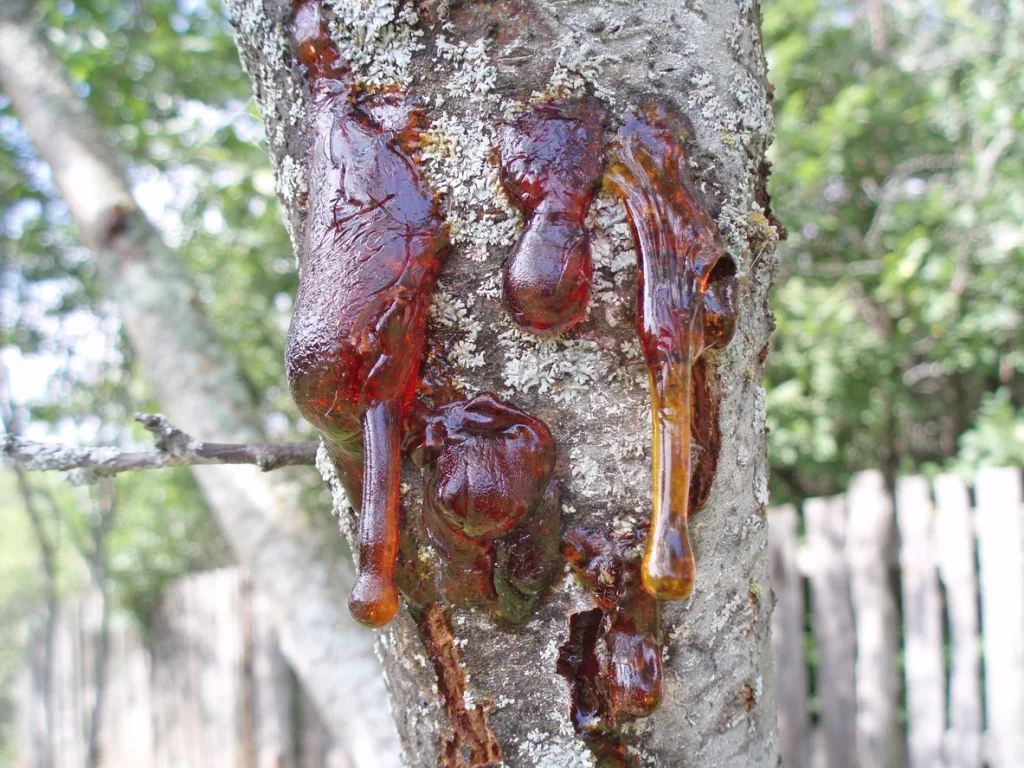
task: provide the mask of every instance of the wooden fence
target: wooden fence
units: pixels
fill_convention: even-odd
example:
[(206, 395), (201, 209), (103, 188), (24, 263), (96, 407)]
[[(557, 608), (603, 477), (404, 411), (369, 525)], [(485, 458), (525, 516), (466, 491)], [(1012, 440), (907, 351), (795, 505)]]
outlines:
[[(922, 477), (900, 479), (894, 506), (877, 471), (856, 475), (846, 496), (807, 500), (801, 513), (788, 506), (769, 511), (772, 586), (776, 597), (773, 631), (781, 736), (786, 768), (1016, 768), (1024, 766), (1024, 511), (1020, 472), (998, 469), (979, 473), (972, 507), (967, 487), (955, 476), (938, 477), (931, 489)], [(264, 607), (241, 571), (230, 569), (188, 577), (170, 587), (146, 643), (134, 629), (112, 630), (101, 743), (104, 768), (347, 768), (349, 761), (327, 734), (280, 653)], [(58, 624), (52, 685), (56, 768), (83, 766), (95, 687), (93, 664), (99, 625), (98, 602), (87, 599), (63, 608)], [(45, 733), (40, 691), (29, 674), (22, 702), (21, 764), (27, 768), (42, 766), (39, 748)]]
[(773, 631), (781, 737), (786, 768), (981, 768), (1019, 768), (1024, 765), (1024, 506), (1020, 471), (990, 468), (978, 474), (973, 497), (959, 477), (940, 476), (931, 488), (925, 479), (911, 476), (898, 481), (894, 506), (879, 472), (856, 474), (846, 496), (805, 501), (801, 514), (791, 506), (769, 511), (772, 586), (776, 597)]
[[(349, 761), (324, 728), (280, 652), (265, 609), (245, 575), (235, 568), (194, 575), (174, 583), (167, 591), (146, 643), (136, 629), (114, 628), (110, 634), (104, 704), (99, 741), (102, 768), (349, 768)], [(99, 639), (99, 600), (87, 599), (63, 607), (57, 623), (52, 684), (54, 768), (80, 768), (85, 764), (90, 720), (96, 693), (93, 663)], [(42, 749), (46, 736), (42, 694), (38, 687), (41, 648), (35, 646), (22, 697), (19, 767), (34, 768), (44, 765)]]

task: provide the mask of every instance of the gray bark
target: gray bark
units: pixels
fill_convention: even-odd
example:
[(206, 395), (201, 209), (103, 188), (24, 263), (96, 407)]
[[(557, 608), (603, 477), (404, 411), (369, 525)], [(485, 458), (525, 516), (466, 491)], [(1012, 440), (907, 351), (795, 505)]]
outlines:
[[(558, 440), (566, 525), (605, 531), (647, 520), (651, 496), (649, 399), (632, 320), (635, 295), (634, 259), (623, 208), (603, 194), (594, 206), (595, 292), (590, 320), (563, 337), (542, 341), (517, 332), (500, 307), (500, 266), (520, 231), (517, 217), (499, 191), (490, 154), (500, 118), (535, 92), (574, 91), (590, 85), (620, 113), (638, 93), (653, 93), (679, 107), (694, 123), (694, 174), (740, 271), (738, 332), (730, 346), (712, 359), (713, 387), (722, 396), (722, 450), (711, 498), (695, 519), (693, 536), (699, 573), (695, 595), (686, 603), (665, 603), (666, 698), (655, 714), (630, 726), (628, 739), (643, 766), (775, 766), (779, 759), (769, 628), (771, 608), (766, 544), (767, 463), (761, 356), (772, 326), (766, 298), (775, 269), (774, 246), (779, 234), (760, 204), (764, 181), (763, 156), (773, 133), (757, 3), (746, 0), (701, 0), (687, 4), (658, 0), (641, 4), (579, 0), (420, 3), (418, 19), (395, 0), (330, 0), (336, 41), (359, 75), (370, 84), (404, 84), (433, 107), (422, 163), (452, 230), (454, 247), (441, 275), (430, 330), (457, 369), (465, 394), (491, 390), (545, 420)], [(517, 629), (498, 626), (477, 612), (454, 616), (455, 644), (468, 679), (467, 706), (480, 705), (507, 766), (581, 767), (593, 758), (568, 721), (568, 685), (554, 670), (559, 647), (566, 639), (568, 615), (593, 606), (571, 578), (563, 578), (534, 617)], [(306, 86), (288, 41), (289, 3), (284, 0), (225, 0), (262, 113), (287, 225), (296, 243), (305, 211)], [(432, 665), (409, 616), (402, 614), (377, 636), (396, 717), (410, 766), (438, 765), (440, 739), (453, 728), (439, 704)], [(351, 538), (356, 522), (336, 482), (332, 483), (342, 528)], [(407, 471), (409, 509), (414, 511), (417, 477)]]
[[(52, 168), (53, 178), (87, 244), (93, 249), (109, 293), (121, 312), (124, 326), (158, 398), (176, 424), (203, 439), (242, 443), (261, 442), (263, 430), (236, 364), (217, 339), (182, 264), (136, 207), (122, 172), (83, 103), (72, 93), (60, 63), (47, 48), (22, 3), (17, 2), (0, 9), (0, 82), (42, 158)], [(296, 488), (282, 476), (267, 477), (255, 467), (216, 465), (192, 470), (238, 559), (252, 572), (257, 588), (272, 606), (284, 652), (322, 714), (325, 723), (365, 767), (397, 765), (396, 743), (369, 635), (349, 617), (344, 599), (352, 578), (349, 566), (315, 520), (297, 508)]]

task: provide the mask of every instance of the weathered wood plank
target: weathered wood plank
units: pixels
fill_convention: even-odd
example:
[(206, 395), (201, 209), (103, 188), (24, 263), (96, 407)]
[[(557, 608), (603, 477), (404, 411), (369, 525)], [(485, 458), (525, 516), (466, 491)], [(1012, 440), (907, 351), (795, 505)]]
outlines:
[(910, 765), (914, 768), (933, 768), (941, 764), (942, 750), (946, 727), (946, 691), (943, 649), (943, 617), (937, 567), (934, 516), (927, 481), (922, 477), (906, 477), (897, 482), (897, 519), (900, 536), (900, 558), (907, 695), (907, 739)]
[(270, 607), (258, 594), (251, 593), (250, 628), (251, 668), (252, 746), (254, 768), (295, 768), (298, 748), (293, 718), (297, 693), (297, 681), (282, 655), (269, 613)]
[[(43, 697), (37, 683), (40, 670), (41, 644), (34, 646), (28, 643), (26, 649), (27, 663), (18, 678), (18, 697), (17, 764), (26, 768), (35, 768), (42, 765), (43, 753), (46, 749), (45, 740)], [(42, 635), (33, 633), (28, 635), (31, 640)]]
[(981, 702), (981, 661), (979, 639), (977, 574), (975, 561), (976, 545), (967, 489), (962, 480), (955, 475), (941, 475), (934, 480), (937, 510), (936, 527), (936, 555), (941, 580), (945, 591), (950, 633), (949, 724), (945, 742), (946, 765), (956, 768), (981, 768), (982, 707)]
[(51, 682), (53, 714), (53, 733), (54, 765), (58, 768), (84, 765), (84, 758), (81, 698), (82, 694), (79, 670), (80, 655), (78, 645), (79, 630), (78, 625), (78, 613), (74, 605), (64, 605), (59, 610), (58, 626), (54, 634), (54, 662)]
[[(150, 766), (204, 768), (350, 768), (347, 749), (333, 740), (308, 702), (300, 707), (297, 681), (282, 657), (266, 605), (251, 590), (250, 582), (239, 570), (225, 570), (184, 578), (167, 589), (146, 646), (138, 629), (119, 627), (111, 630), (106, 700), (101, 738), (102, 768), (141, 768)], [(54, 768), (80, 768), (85, 756), (90, 710), (95, 688), (92, 678), (99, 626), (98, 605), (84, 599), (62, 607), (57, 629), (57, 655), (53, 682), (58, 750)], [(42, 658), (32, 658), (22, 697), (20, 758), (26, 768), (41, 768), (42, 696), (30, 674), (38, 674)]]
[(775, 597), (775, 605), (772, 617), (772, 642), (776, 676), (776, 696), (784, 764), (789, 768), (808, 768), (810, 725), (807, 707), (808, 693), (806, 663), (803, 634), (804, 618), (803, 586), (797, 563), (797, 514), (795, 508), (789, 505), (768, 511), (771, 586)]
[(299, 768), (351, 768), (353, 764), (349, 759), (346, 752), (341, 745), (336, 744), (333, 738), (324, 725), (311, 700), (303, 693), (299, 702)]
[(898, 668), (899, 637), (897, 604), (890, 582), (888, 564), (893, 561), (894, 524), (892, 503), (880, 472), (872, 470), (853, 475), (848, 493), (849, 523), (847, 543), (847, 557), (850, 567), (850, 582), (855, 621), (857, 654), (856, 681), (858, 752), (862, 765), (880, 768), (891, 768), (902, 764), (903, 743), (898, 720), (899, 713), (900, 679)]
[(848, 570), (845, 559), (847, 520), (843, 496), (827, 499), (810, 499), (803, 505), (807, 537), (809, 578), (812, 586), (812, 622), (819, 653), (819, 662), (816, 675), (822, 727), (825, 733), (825, 751), (829, 768), (858, 768), (857, 747), (855, 677), (855, 631)]
[(978, 472), (976, 484), (977, 523), (981, 577), (982, 624), (986, 671), (986, 707), (988, 726), (986, 751), (993, 768), (1020, 766), (1024, 756), (1024, 526), (1022, 522), (1022, 494), (1020, 471), (1013, 469), (984, 469)]
[(239, 572), (232, 568), (183, 579), (169, 590), (153, 633), (154, 653), (154, 698), (161, 701), (154, 706), (157, 725), (156, 764), (170, 768), (185, 765), (195, 768), (244, 765), (246, 752), (243, 698), (244, 630)]
[(186, 690), (191, 676), (188, 649), (181, 641), (182, 635), (175, 619), (184, 612), (184, 598), (178, 585), (172, 585), (165, 590), (150, 635), (153, 662), (152, 679), (154, 730), (154, 764), (159, 768), (173, 768), (178, 765), (187, 764), (192, 756), (185, 753), (190, 734), (184, 733), (191, 718), (186, 716), (180, 703), (183, 698), (182, 691)]
[(111, 631), (105, 713), (103, 721), (102, 754), (104, 768), (131, 768), (149, 765), (153, 751), (152, 736), (152, 719), (149, 659), (137, 629), (122, 627)]

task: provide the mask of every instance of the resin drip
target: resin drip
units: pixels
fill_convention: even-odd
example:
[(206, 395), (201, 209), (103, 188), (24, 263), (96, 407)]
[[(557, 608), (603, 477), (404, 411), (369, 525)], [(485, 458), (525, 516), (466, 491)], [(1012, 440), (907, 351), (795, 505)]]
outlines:
[(485, 392), (468, 401), (455, 402), (414, 418), (408, 429), (411, 457), (423, 470), (423, 529), (439, 558), (433, 579), (443, 599), (451, 605), (484, 607), (498, 617), (518, 623), (527, 617), (541, 594), (561, 570), (560, 542), (559, 484), (552, 479), (555, 460), (554, 438), (544, 423)]
[(572, 693), (571, 718), (575, 729), (588, 743), (602, 765), (629, 766), (635, 763), (627, 752), (617, 729), (623, 722), (651, 714), (662, 699), (663, 677), (658, 602), (643, 586), (640, 570), (641, 552), (644, 531), (628, 533), (610, 540), (598, 535), (575, 530), (567, 535), (563, 550), (580, 583), (592, 596), (598, 608), (570, 615), (569, 639), (561, 648), (557, 668), (570, 682)]
[[(625, 202), (638, 254), (638, 301), (637, 328), (649, 374), (653, 416), (653, 505), (651, 530), (642, 568), (644, 585), (651, 594), (666, 599), (685, 599), (691, 593), (695, 579), (695, 562), (687, 531), (693, 493), (691, 486), (691, 441), (694, 423), (700, 421), (706, 435), (700, 462), (717, 462), (717, 424), (707, 424), (708, 414), (699, 411), (713, 409), (708, 392), (695, 390), (695, 370), (703, 351), (728, 344), (736, 324), (734, 303), (735, 265), (722, 246), (713, 221), (700, 202), (689, 175), (686, 153), (681, 143), (682, 125), (661, 105), (647, 103), (636, 113), (627, 116), (614, 141), (606, 180)], [(703, 476), (701, 493), (707, 493), (708, 478)], [(702, 385), (706, 378), (700, 370), (697, 383)]]
[(504, 299), (506, 308), (518, 326), (535, 333), (557, 333), (569, 329), (583, 318), (591, 293), (592, 267), (589, 238), (584, 222), (604, 168), (603, 133), (607, 118), (603, 104), (592, 98), (560, 100), (542, 104), (517, 116), (499, 135), (500, 178), (507, 192), (523, 212), (526, 220), (523, 235), (504, 267)]
[(398, 594), (394, 579), (399, 536), (400, 426), (412, 403), (425, 343), (425, 326), (431, 296), (448, 244), (446, 230), (420, 169), (402, 148), (405, 128), (395, 101), (364, 107), (356, 102), (353, 76), (329, 37), (316, 0), (295, 2), (295, 41), (299, 60), (308, 70), (310, 85), (309, 207), (302, 239), (303, 257), (299, 289), (286, 347), (286, 367), (291, 393), (304, 417), (319, 430), (353, 506), (361, 507), (358, 574), (348, 601), (354, 618), (371, 627), (388, 623), (398, 608)]

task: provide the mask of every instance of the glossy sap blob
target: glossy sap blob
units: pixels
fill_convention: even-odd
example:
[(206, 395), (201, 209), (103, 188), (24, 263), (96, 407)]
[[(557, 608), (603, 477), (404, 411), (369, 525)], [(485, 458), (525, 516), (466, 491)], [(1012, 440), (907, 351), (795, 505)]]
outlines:
[(563, 551), (579, 582), (592, 596), (597, 608), (571, 615), (568, 641), (560, 650), (557, 670), (570, 681), (572, 696), (571, 715), (575, 729), (587, 740), (595, 754), (606, 763), (617, 765), (630, 764), (618, 731), (621, 722), (651, 714), (660, 702), (663, 694), (663, 679), (658, 602), (643, 586), (640, 570), (640, 553), (645, 529), (610, 538), (574, 529), (566, 535)]
[[(713, 220), (702, 206), (689, 175), (686, 154), (679, 137), (683, 130), (679, 120), (660, 104), (647, 103), (626, 117), (613, 143), (606, 180), (625, 202), (638, 253), (639, 270), (637, 328), (650, 379), (654, 428), (653, 443), (654, 500), (651, 532), (643, 563), (643, 581), (650, 593), (666, 599), (684, 599), (691, 593), (695, 579), (695, 563), (688, 535), (691, 489), (691, 444), (694, 409), (713, 409), (706, 392), (694, 398), (694, 371), (704, 350), (724, 346), (732, 338), (735, 322), (735, 265), (722, 246)], [(716, 461), (717, 451), (705, 460)]]
[(427, 310), (448, 242), (445, 228), (419, 167), (399, 146), (400, 121), (388, 110), (387, 128), (374, 117), (374, 109), (355, 103), (352, 74), (328, 36), (317, 1), (301, 0), (295, 4), (295, 41), (300, 61), (307, 67), (310, 80), (309, 206), (302, 238), (303, 256), (299, 290), (286, 348), (286, 368), (291, 392), (304, 417), (319, 429), (353, 505), (361, 507), (358, 575), (349, 599), (350, 610), (361, 623), (379, 627), (392, 619), (399, 604), (394, 578), (398, 545), (401, 424), (412, 403), (424, 348)]
[(573, 98), (544, 103), (517, 116), (499, 135), (500, 178), (509, 195), (525, 214), (525, 229), (517, 245), (504, 267), (504, 299), (506, 308), (517, 324), (534, 333), (556, 333), (569, 329), (583, 318), (591, 292), (592, 268), (589, 237), (584, 222), (604, 168), (603, 134), (607, 118), (603, 105), (594, 98)]
[(458, 401), (418, 417), (410, 428), (410, 455), (423, 470), (423, 521), (426, 534), (440, 556), (439, 590), (448, 603), (483, 606), (502, 617), (516, 622), (526, 617), (540, 593), (560, 571), (561, 559), (558, 548), (561, 532), (557, 482), (553, 480), (556, 446), (545, 423), (507, 404), (487, 392), (466, 401)]

